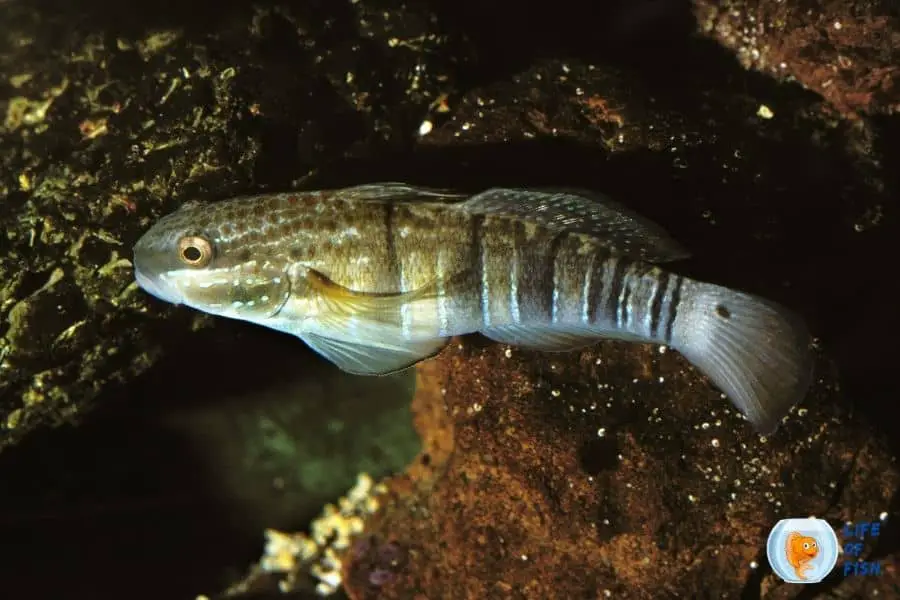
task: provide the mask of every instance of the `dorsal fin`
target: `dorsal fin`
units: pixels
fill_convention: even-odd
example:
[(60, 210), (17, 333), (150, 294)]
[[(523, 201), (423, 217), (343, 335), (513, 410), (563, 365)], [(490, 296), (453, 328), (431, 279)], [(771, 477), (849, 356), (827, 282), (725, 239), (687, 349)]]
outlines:
[(380, 201), (389, 200), (399, 202), (423, 201), (430, 202), (446, 202), (461, 201), (471, 196), (471, 194), (464, 194), (442, 189), (420, 187), (398, 182), (383, 182), (379, 183), (359, 185), (341, 190), (341, 195), (350, 199)]
[(524, 189), (520, 188), (492, 188), (476, 195), (459, 204), (460, 209), (473, 214), (502, 216), (535, 223), (553, 229), (588, 235), (613, 251), (649, 262), (659, 263), (685, 259), (691, 254), (658, 225), (603, 195), (584, 190), (559, 188)]

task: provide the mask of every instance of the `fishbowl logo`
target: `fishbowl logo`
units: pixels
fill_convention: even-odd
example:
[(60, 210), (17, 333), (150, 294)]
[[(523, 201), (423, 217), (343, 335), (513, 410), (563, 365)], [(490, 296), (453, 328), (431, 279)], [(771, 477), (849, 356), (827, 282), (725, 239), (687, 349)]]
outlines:
[(817, 583), (824, 579), (835, 567), (839, 552), (839, 544), (836, 534), (827, 521), (811, 517), (786, 519), (779, 521), (772, 530), (767, 540), (767, 557), (774, 572), (786, 582), (802, 584)]

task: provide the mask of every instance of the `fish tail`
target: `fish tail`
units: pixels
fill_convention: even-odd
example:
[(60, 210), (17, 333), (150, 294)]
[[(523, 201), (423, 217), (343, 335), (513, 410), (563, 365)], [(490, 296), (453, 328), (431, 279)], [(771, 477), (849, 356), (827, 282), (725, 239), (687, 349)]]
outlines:
[(792, 407), (805, 396), (812, 379), (813, 361), (808, 330), (802, 320), (784, 307), (755, 296), (708, 283), (686, 280), (685, 285), (691, 288), (683, 293), (672, 337), (672, 346), (722, 390), (760, 434), (772, 434)]

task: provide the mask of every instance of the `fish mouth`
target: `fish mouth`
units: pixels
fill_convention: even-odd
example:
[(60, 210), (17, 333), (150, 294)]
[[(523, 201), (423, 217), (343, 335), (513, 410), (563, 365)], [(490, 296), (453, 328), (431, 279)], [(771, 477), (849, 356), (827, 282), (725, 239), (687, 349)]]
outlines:
[(146, 292), (160, 300), (177, 305), (183, 303), (183, 298), (177, 291), (170, 286), (162, 285), (158, 277), (149, 277), (138, 269), (135, 269), (135, 279), (139, 286)]

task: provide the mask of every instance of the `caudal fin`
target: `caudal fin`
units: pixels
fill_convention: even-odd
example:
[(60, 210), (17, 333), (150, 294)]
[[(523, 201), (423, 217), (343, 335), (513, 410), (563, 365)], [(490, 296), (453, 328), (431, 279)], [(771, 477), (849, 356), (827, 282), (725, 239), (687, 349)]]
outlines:
[(672, 345), (729, 397), (731, 401), (762, 435), (773, 433), (791, 408), (805, 396), (811, 382), (813, 360), (808, 329), (800, 318), (783, 307), (758, 297), (711, 284), (686, 280), (673, 329)]

